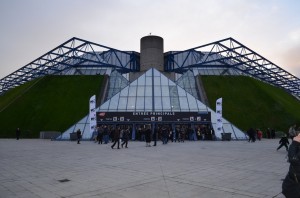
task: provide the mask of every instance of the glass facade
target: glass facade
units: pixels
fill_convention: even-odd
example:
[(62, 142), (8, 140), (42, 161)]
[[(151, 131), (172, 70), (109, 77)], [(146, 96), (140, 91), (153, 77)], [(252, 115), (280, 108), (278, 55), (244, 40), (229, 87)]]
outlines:
[[(151, 68), (137, 79), (130, 83), (126, 78), (116, 71), (112, 72), (110, 77), (108, 91), (108, 98), (101, 106), (97, 108), (96, 112), (211, 112), (212, 127), (216, 133), (216, 116), (215, 112), (200, 101), (193, 95), (197, 95), (194, 75), (192, 71), (189, 71), (181, 76), (176, 83), (169, 79), (155, 68)], [(69, 133), (76, 131), (77, 129), (81, 129), (84, 139), (91, 139), (93, 133), (89, 131), (88, 115), (87, 116), (71, 127), (62, 135), (62, 139), (69, 139)], [(245, 135), (240, 130), (224, 119), (223, 124), (224, 122), (223, 132), (233, 133), (232, 137), (236, 139), (245, 139)], [(221, 138), (221, 134), (215, 134), (217, 138)]]
[(192, 95), (196, 98), (198, 99), (198, 97), (196, 83), (195, 79), (194, 74), (191, 70), (189, 70), (186, 72), (176, 81), (178, 85), (184, 89), (186, 91)]
[(135, 112), (144, 111), (178, 111), (176, 112), (185, 111), (193, 111), (191, 112), (207, 111), (207, 107), (201, 103), (198, 103), (196, 98), (192, 95), (186, 91), (174, 82), (170, 80), (155, 68), (150, 69), (144, 74), (124, 88), (118, 93), (116, 94), (97, 109), (97, 111), (110, 112), (108, 111), (116, 112), (131, 111)]

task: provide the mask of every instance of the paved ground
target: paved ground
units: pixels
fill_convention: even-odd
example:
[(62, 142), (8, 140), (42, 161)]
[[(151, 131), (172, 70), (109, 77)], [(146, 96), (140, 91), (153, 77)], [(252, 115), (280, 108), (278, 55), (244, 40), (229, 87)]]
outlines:
[(166, 145), (159, 143), (157, 147), (145, 147), (144, 142), (129, 142), (129, 149), (111, 149), (110, 145), (100, 145), (86, 141), (77, 146), (76, 142), (64, 141), (36, 140), (26, 140), (0, 139), (0, 198), (14, 197), (35, 198), (69, 197), (76, 198), (88, 197), (129, 198), (158, 198), (162, 197), (173, 198), (189, 198), (200, 197), (219, 198), (236, 197), (240, 198), (259, 197), (284, 197), (281, 193), (281, 183), (288, 169), (288, 164), (285, 158), (287, 153), (283, 148), (277, 152), (278, 140), (264, 140), (260, 142), (250, 143), (244, 141), (216, 142), (200, 142), (170, 143)]

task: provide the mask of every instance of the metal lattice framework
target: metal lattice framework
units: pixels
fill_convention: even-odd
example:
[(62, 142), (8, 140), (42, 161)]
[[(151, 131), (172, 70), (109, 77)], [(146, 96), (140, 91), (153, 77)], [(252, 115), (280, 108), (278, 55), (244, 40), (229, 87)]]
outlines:
[(47, 53), (21, 68), (0, 80), (0, 94), (2, 94), (8, 90), (32, 80), (47, 75), (66, 74), (68, 70), (79, 68), (97, 68), (101, 67), (108, 68), (113, 68), (122, 73), (137, 71), (139, 71), (139, 57), (138, 53), (131, 51), (121, 51), (74, 37), (65, 42)]
[(226, 70), (233, 69), (237, 70), (244, 74), (248, 75), (278, 87), (282, 88), (288, 92), (300, 98), (300, 79), (276, 65), (262, 56), (232, 38), (229, 38), (211, 43), (183, 51), (172, 51), (165, 54), (165, 71), (181, 73), (193, 68), (223, 68), (225, 74)]
[[(300, 79), (291, 74), (232, 38), (225, 39), (183, 51), (173, 51), (165, 53), (165, 71), (170, 72), (183, 73), (190, 69), (197, 68), (199, 69), (204, 68), (210, 69), (219, 68), (223, 69), (224, 75), (228, 70), (232, 70), (238, 71), (242, 74), (251, 76), (255, 78), (284, 89), (295, 96), (300, 97)], [(122, 73), (135, 72), (140, 70), (140, 66), (139, 61), (140, 57), (139, 53), (132, 51), (122, 51), (118, 50), (74, 37), (9, 75), (0, 80), (0, 95), (8, 90), (32, 80), (47, 75), (73, 75), (77, 72), (68, 72), (72, 70), (78, 71), (77, 74), (81, 74), (81, 70), (85, 68), (89, 69), (104, 68), (112, 68)]]

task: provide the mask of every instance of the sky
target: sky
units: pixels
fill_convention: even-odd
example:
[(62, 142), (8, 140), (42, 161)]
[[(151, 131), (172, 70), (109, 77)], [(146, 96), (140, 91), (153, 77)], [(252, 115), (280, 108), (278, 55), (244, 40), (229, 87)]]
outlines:
[(149, 34), (161, 36), (164, 40), (164, 51), (184, 50), (226, 38), (230, 36), (283, 69), (300, 78), (300, 0), (294, 0), (171, 0), (0, 0), (0, 79), (8, 75), (56, 47), (72, 37), (76, 37), (120, 50), (140, 51), (140, 38)]

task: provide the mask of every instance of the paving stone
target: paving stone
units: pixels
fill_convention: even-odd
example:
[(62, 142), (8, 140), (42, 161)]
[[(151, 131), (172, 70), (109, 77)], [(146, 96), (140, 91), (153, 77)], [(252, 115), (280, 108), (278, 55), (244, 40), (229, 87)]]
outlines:
[(52, 198), (61, 197), (75, 198), (90, 197), (129, 198), (166, 197), (170, 198), (195, 197), (212, 197), (217, 198), (236, 197), (240, 198), (255, 197), (271, 197), (282, 198), (281, 189), (282, 180), (285, 176), (289, 165), (286, 161), (286, 151), (282, 150), (276, 151), (278, 140), (263, 140), (259, 142), (251, 143), (244, 141), (216, 141), (196, 141), (181, 143), (169, 143), (165, 145), (159, 143), (157, 147), (146, 147), (144, 142), (129, 142), (129, 149), (111, 149), (109, 144), (99, 145), (89, 141), (84, 141), (79, 145), (70, 141), (56, 141), (33, 139), (22, 139), (18, 141), (11, 139), (0, 139), (0, 198), (15, 197), (48, 197)]

